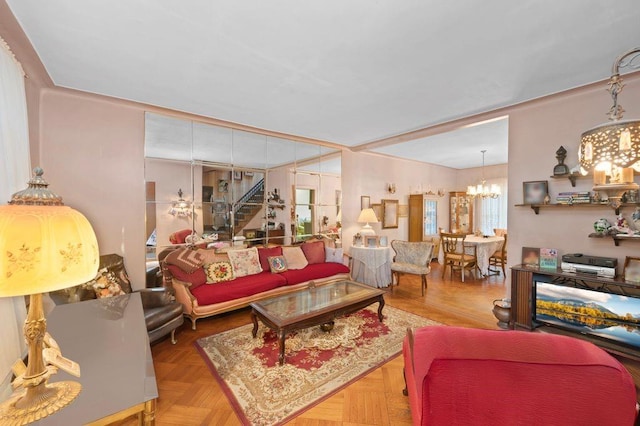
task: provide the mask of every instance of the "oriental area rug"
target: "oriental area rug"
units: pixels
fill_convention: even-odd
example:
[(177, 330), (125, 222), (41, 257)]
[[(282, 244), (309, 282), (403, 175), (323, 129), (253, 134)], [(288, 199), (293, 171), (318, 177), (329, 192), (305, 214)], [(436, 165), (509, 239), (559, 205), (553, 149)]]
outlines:
[(243, 424), (257, 425), (278, 425), (286, 422), (372, 371), (401, 353), (403, 340), (407, 329), (439, 324), (434, 321), (388, 306), (383, 308), (384, 322), (380, 323), (377, 317), (377, 304), (350, 315), (337, 319), (333, 331), (324, 332), (317, 326), (289, 334), (286, 339), (285, 365), (278, 366), (278, 344), (276, 334), (260, 322), (257, 338), (252, 338), (252, 324), (243, 326), (198, 340), (195, 344), (223, 389)]

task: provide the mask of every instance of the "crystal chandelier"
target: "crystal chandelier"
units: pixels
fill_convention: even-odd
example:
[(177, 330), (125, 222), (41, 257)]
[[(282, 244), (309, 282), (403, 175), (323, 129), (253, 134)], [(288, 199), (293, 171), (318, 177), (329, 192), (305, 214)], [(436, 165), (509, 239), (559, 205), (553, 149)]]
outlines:
[(484, 177), (484, 171), (485, 163), (484, 159), (486, 150), (482, 150), (482, 178), (481, 183), (475, 186), (468, 186), (467, 191), (467, 196), (472, 198), (476, 197), (489, 198), (496, 198), (501, 195), (501, 191), (499, 185), (493, 183), (490, 187), (486, 185), (486, 181)]
[(640, 57), (640, 48), (635, 48), (618, 57), (613, 64), (608, 90), (613, 100), (613, 105), (608, 113), (610, 122), (598, 126), (583, 133), (580, 140), (579, 159), (582, 174), (586, 174), (593, 169), (594, 177), (594, 191), (607, 193), (611, 207), (618, 208), (623, 194), (628, 190), (638, 190), (638, 185), (634, 183), (634, 170), (640, 173), (640, 120), (622, 120), (624, 109), (618, 104), (617, 97), (624, 86), (618, 70), (622, 67), (638, 68), (639, 64), (633, 62)]

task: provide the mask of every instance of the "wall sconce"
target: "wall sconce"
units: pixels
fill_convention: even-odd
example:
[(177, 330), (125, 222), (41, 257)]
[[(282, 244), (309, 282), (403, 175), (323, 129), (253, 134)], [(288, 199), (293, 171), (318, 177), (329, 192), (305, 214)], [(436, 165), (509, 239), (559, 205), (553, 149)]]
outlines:
[(394, 183), (391, 183), (387, 184), (387, 190), (389, 193), (394, 194), (396, 191), (396, 184)]
[(640, 48), (635, 48), (618, 57), (613, 64), (611, 77), (608, 84), (608, 89), (613, 101), (613, 105), (608, 113), (610, 122), (598, 126), (583, 133), (580, 140), (579, 159), (582, 174), (586, 175), (590, 170), (594, 170), (594, 191), (603, 192), (608, 195), (610, 205), (617, 209), (620, 205), (622, 196), (626, 191), (638, 189), (638, 185), (633, 182), (633, 170), (640, 171), (640, 120), (622, 120), (624, 109), (618, 104), (617, 97), (623, 87), (622, 79), (619, 74), (619, 68), (629, 66), (637, 68), (633, 63), (640, 55)]
[(191, 203), (187, 201), (183, 198), (183, 193), (181, 189), (178, 190), (179, 199), (173, 202), (168, 214), (179, 217), (192, 217), (192, 212)]

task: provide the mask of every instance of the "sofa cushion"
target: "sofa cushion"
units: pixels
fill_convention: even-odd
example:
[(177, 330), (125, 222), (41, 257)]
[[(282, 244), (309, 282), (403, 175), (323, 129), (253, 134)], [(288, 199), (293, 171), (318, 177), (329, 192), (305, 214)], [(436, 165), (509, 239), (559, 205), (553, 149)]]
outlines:
[(321, 241), (317, 241), (313, 242), (307, 242), (302, 244), (301, 248), (309, 264), (314, 264), (321, 263), (325, 262), (325, 244)]
[(98, 272), (98, 274), (94, 280), (92, 285), (95, 292), (97, 298), (102, 298), (116, 296), (125, 294), (122, 288), (119, 284), (116, 278), (114, 273), (103, 269)]
[(289, 270), (303, 269), (309, 264), (300, 246), (294, 246), (290, 247), (286, 246), (282, 248), (284, 257), (285, 257)]
[(197, 250), (193, 250), (188, 248), (180, 248), (171, 252), (165, 257), (165, 261), (169, 264), (177, 266), (187, 273), (192, 273), (203, 266), (203, 261), (202, 257)]
[(192, 290), (197, 287), (205, 283), (207, 278), (205, 273), (204, 268), (199, 268), (191, 273), (184, 272), (179, 266), (167, 264), (167, 268), (175, 278), (181, 281), (186, 282), (191, 284), (190, 289)]
[(326, 247), (325, 250), (325, 261), (327, 262), (340, 263), (344, 263), (343, 249), (341, 248), (334, 248)]
[(190, 288), (191, 293), (197, 300), (199, 305), (203, 306), (227, 301), (249, 296), (261, 292), (267, 291), (287, 284), (281, 274), (274, 274), (266, 271), (258, 274), (237, 278), (231, 281), (222, 282), (215, 285), (208, 285), (200, 286), (194, 289)]
[(287, 281), (287, 285), (292, 285), (311, 280), (323, 278), (342, 273), (349, 273), (349, 269), (346, 265), (339, 263), (322, 263), (320, 264), (313, 264), (309, 265), (303, 269), (294, 270), (290, 269), (281, 274)]
[(172, 244), (184, 244), (187, 236), (191, 235), (193, 231), (190, 229), (182, 229), (184, 230), (177, 231), (173, 233), (169, 236), (169, 239)]
[(230, 250), (227, 254), (232, 265), (236, 278), (257, 274), (263, 271), (259, 261), (258, 252), (256, 247), (236, 250)]
[(232, 267), (231, 263), (226, 261), (216, 262), (208, 264), (205, 264), (204, 269), (206, 273), (207, 279), (207, 283), (217, 283), (225, 281), (233, 280), (235, 278)]
[(268, 257), (275, 256), (282, 256), (282, 246), (273, 246), (275, 247), (262, 248), (258, 248), (258, 254), (260, 263), (263, 271), (269, 271), (270, 266), (269, 264)]
[(284, 256), (280, 255), (281, 256), (271, 256), (268, 258), (269, 264), (269, 269), (270, 269), (272, 273), (280, 273), (285, 272), (288, 268), (287, 269), (287, 264), (285, 259)]

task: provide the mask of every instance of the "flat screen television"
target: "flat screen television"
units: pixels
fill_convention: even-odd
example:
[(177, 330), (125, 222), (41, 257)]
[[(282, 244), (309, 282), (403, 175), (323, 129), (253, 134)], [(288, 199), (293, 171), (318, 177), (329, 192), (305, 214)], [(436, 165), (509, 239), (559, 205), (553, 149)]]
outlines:
[(547, 277), (534, 275), (535, 303), (533, 311), (534, 324), (538, 325), (545, 324), (608, 340), (632, 349), (640, 350), (640, 298), (620, 295), (588, 289), (572, 287), (550, 283)]

